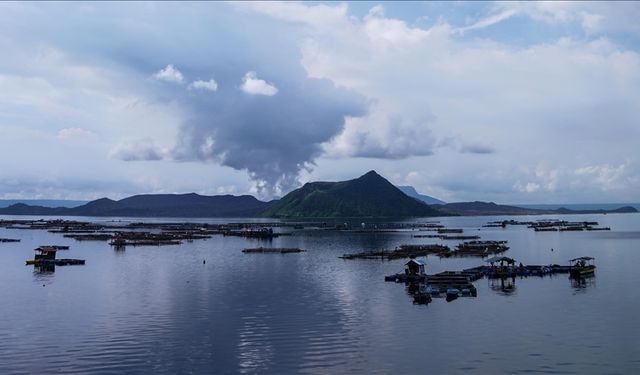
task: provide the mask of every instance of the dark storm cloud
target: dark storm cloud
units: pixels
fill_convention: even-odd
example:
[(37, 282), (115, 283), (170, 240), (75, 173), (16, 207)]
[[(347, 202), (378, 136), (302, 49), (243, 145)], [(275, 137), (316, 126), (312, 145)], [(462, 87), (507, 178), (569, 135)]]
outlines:
[(192, 115), (181, 127), (177, 145), (173, 153), (175, 160), (192, 160), (215, 161), (235, 169), (246, 170), (264, 195), (270, 195), (295, 186), (300, 170), (311, 167), (315, 158), (322, 153), (321, 145), (343, 130), (345, 116), (363, 116), (366, 112), (367, 104), (363, 97), (348, 90), (337, 88), (328, 80), (308, 78), (301, 74), (296, 77), (274, 77), (257, 72), (257, 78), (265, 80), (277, 87), (277, 93), (271, 96), (249, 94), (240, 89), (243, 74), (236, 74), (236, 84), (220, 85), (216, 94), (203, 94), (196, 97), (190, 96), (188, 102)]

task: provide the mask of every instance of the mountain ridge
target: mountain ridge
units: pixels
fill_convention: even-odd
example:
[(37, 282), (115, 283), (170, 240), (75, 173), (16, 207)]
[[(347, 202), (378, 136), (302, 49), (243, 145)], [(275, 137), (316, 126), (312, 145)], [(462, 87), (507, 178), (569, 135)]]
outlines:
[(430, 205), (439, 204), (446, 204), (446, 202), (430, 196), (418, 193), (413, 186), (399, 186), (395, 186), (404, 193), (409, 196), (420, 200), (425, 203)]
[(107, 198), (101, 198), (87, 203), (81, 206), (71, 208), (59, 207), (55, 208), (17, 204), (4, 208), (0, 208), (0, 214), (19, 215), (45, 215), (86, 216), (163, 217), (248, 217), (257, 216), (258, 213), (271, 203), (261, 201), (250, 195), (234, 196), (230, 195), (205, 196), (192, 193), (185, 194), (144, 194), (131, 196), (117, 201)]
[(397, 217), (420, 217), (462, 215), (466, 216), (497, 215), (585, 214), (622, 213), (632, 213), (639, 212), (636, 208), (626, 205), (613, 209), (600, 209), (578, 210), (561, 207), (553, 209), (540, 209), (498, 204), (491, 202), (459, 202), (429, 205), (417, 198), (405, 193), (374, 171), (369, 172), (352, 180), (333, 182), (320, 181), (307, 183), (278, 200), (264, 202), (250, 195), (235, 196), (231, 195), (203, 196), (195, 193), (177, 194), (140, 194), (118, 200), (101, 198), (76, 207), (51, 207), (18, 203), (0, 209), (0, 214), (11, 215), (74, 216), (166, 217), (279, 217), (300, 218)]
[(291, 192), (262, 212), (260, 216), (271, 217), (319, 218), (346, 217), (412, 217), (447, 216), (448, 214), (441, 212), (418, 200), (405, 194), (383, 177), (373, 170), (355, 179), (336, 182), (310, 182)]

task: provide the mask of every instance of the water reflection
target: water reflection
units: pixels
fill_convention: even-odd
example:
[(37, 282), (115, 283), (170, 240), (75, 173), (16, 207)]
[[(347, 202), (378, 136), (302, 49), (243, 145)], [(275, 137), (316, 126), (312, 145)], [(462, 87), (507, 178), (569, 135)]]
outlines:
[(412, 282), (414, 283), (410, 283), (406, 284), (406, 286), (405, 290), (406, 290), (408, 295), (413, 296), (417, 293), (420, 292), (421, 286), (419, 283)]
[(589, 288), (595, 287), (596, 283), (595, 276), (591, 276), (593, 277), (571, 278), (570, 277), (571, 285), (573, 289), (573, 293), (576, 294), (586, 293)]
[(55, 265), (53, 264), (40, 264), (38, 265), (34, 265), (34, 274), (47, 274), (55, 272)]
[(52, 281), (54, 276), (55, 270), (55, 265), (51, 264), (44, 265), (34, 265), (33, 272), (33, 277), (35, 282), (42, 283), (48, 283)]
[(272, 362), (275, 350), (269, 339), (273, 333), (271, 328), (268, 323), (264, 321), (269, 315), (260, 317), (258, 316), (252, 316), (244, 317), (242, 325), (239, 330), (237, 349), (238, 351), (239, 369), (241, 373), (254, 373), (259, 370), (264, 371), (268, 369), (270, 363)]
[(122, 244), (117, 244), (119, 245), (112, 245), (112, 247), (114, 251), (114, 253), (119, 254), (119, 255), (124, 254), (126, 250), (126, 246)]
[(489, 279), (489, 285), (490, 289), (498, 294), (506, 296), (511, 296), (516, 294), (515, 275), (514, 277), (494, 278)]
[(406, 284), (405, 292), (411, 297), (414, 304), (427, 304), (431, 302), (432, 298), (430, 293), (428, 293), (426, 285), (423, 283), (415, 282), (411, 282)]

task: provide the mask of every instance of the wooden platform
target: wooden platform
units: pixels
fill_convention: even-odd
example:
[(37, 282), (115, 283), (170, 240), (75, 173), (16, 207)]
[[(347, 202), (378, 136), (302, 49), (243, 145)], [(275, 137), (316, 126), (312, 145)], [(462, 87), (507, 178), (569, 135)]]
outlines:
[(32, 260), (26, 261), (26, 265), (45, 266), (53, 265), (57, 266), (78, 265), (84, 265), (86, 260), (80, 259), (40, 259), (38, 260)]

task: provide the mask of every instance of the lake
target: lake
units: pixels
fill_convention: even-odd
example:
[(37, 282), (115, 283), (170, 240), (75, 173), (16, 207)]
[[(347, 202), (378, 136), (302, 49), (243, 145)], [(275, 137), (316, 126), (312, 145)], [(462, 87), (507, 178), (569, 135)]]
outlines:
[[(511, 249), (504, 254), (526, 264), (567, 264), (570, 258), (586, 255), (595, 257), (596, 277), (583, 284), (572, 282), (566, 274), (543, 277), (517, 278), (510, 293), (486, 278), (476, 281), (478, 296), (450, 301), (438, 297), (427, 305), (415, 305), (403, 284), (384, 282), (384, 276), (402, 271), (406, 260), (383, 261), (338, 259), (344, 253), (393, 248), (401, 244), (444, 243), (453, 246), (459, 242), (410, 237), (417, 232), (381, 233), (376, 234), (314, 230), (297, 231), (295, 236), (277, 238), (271, 241), (219, 236), (173, 246), (127, 248), (118, 252), (103, 242), (78, 242), (47, 231), (0, 229), (0, 237), (21, 238), (20, 243), (0, 243), (0, 374), (101, 373), (308, 373), (312, 374), (429, 373), (636, 373), (640, 368), (640, 290), (636, 287), (640, 257), (640, 214), (611, 214), (607, 215), (428, 218), (489, 240), (507, 240)], [(581, 221), (597, 221), (613, 230), (593, 232), (536, 232), (523, 226), (478, 229), (493, 219), (537, 220), (546, 218)], [(58, 257), (86, 259), (86, 266), (56, 267), (55, 272), (39, 273), (23, 262), (33, 257), (33, 249), (44, 244), (71, 245), (70, 251), (61, 251)], [(442, 258), (424, 257), (428, 274), (483, 265), (481, 258)], [(299, 254), (242, 254), (242, 248), (259, 246), (300, 247), (307, 251)], [(103, 222), (119, 218), (75, 218), (84, 221)], [(219, 219), (202, 222), (228, 222)]]

